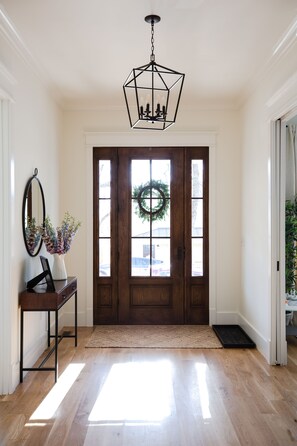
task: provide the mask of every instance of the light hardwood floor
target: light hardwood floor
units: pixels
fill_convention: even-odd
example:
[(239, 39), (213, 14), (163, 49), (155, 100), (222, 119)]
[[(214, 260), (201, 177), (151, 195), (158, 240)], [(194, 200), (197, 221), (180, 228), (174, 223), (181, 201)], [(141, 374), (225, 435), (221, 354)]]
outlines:
[(30, 372), (12, 395), (0, 397), (0, 445), (57, 446), (68, 445), (127, 446), (230, 446), (246, 445), (257, 446), (288, 446), (297, 444), (297, 339), (290, 336), (288, 347), (289, 361), (287, 367), (269, 366), (257, 350), (227, 349), (207, 350), (95, 349), (84, 348), (92, 329), (80, 328), (78, 348), (73, 348), (73, 339), (64, 339), (59, 346), (59, 382), (54, 386), (54, 372)]

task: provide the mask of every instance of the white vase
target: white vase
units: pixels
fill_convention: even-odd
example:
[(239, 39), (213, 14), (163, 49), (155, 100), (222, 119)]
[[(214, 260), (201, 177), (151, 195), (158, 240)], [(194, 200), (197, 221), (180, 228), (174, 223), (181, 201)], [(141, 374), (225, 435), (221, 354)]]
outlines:
[(64, 254), (53, 254), (54, 258), (52, 273), (53, 280), (65, 280), (67, 279), (67, 275), (64, 258)]

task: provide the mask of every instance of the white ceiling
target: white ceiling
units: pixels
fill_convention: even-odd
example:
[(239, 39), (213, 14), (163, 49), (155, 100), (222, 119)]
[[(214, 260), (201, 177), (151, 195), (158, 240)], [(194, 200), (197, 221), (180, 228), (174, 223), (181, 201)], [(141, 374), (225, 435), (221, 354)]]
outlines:
[(150, 41), (150, 26), (143, 20), (148, 13), (161, 15), (161, 22), (155, 25), (155, 47), (156, 63), (186, 73), (182, 102), (183, 106), (197, 108), (201, 103), (235, 106), (242, 98), (246, 90), (259, 75), (296, 36), (297, 0), (11, 0), (0, 0), (0, 7), (10, 21), (14, 31), (29, 50), (61, 105), (66, 108), (124, 107), (122, 85), (132, 68), (149, 62), (151, 46)]

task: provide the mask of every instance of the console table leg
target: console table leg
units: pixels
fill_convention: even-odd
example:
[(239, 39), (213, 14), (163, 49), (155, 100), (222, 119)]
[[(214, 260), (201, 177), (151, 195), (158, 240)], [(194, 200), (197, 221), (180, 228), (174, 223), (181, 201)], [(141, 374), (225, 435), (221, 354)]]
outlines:
[(48, 311), (48, 347), (50, 347), (50, 311)]
[(77, 290), (75, 293), (75, 347), (77, 347)]
[(21, 333), (20, 340), (20, 381), (22, 384), (23, 380), (23, 335), (24, 323), (23, 319), (24, 319), (23, 311), (21, 308), (21, 314), (20, 329)]
[(58, 376), (58, 310), (55, 310), (55, 382), (57, 382)]

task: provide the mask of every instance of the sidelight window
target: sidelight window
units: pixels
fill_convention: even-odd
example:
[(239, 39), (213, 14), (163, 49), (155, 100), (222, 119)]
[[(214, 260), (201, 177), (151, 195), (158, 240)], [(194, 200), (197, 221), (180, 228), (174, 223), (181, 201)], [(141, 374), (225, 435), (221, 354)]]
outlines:
[(203, 160), (192, 160), (191, 175), (192, 182), (191, 187), (191, 198), (192, 220), (191, 236), (192, 248), (192, 276), (203, 276), (203, 243), (204, 245), (203, 236), (203, 198), (204, 200), (203, 191)]
[(98, 165), (99, 173), (98, 171), (99, 185), (99, 204), (98, 208), (99, 234), (99, 277), (111, 276), (111, 271), (110, 263), (111, 255), (111, 164), (110, 160), (100, 160)]

